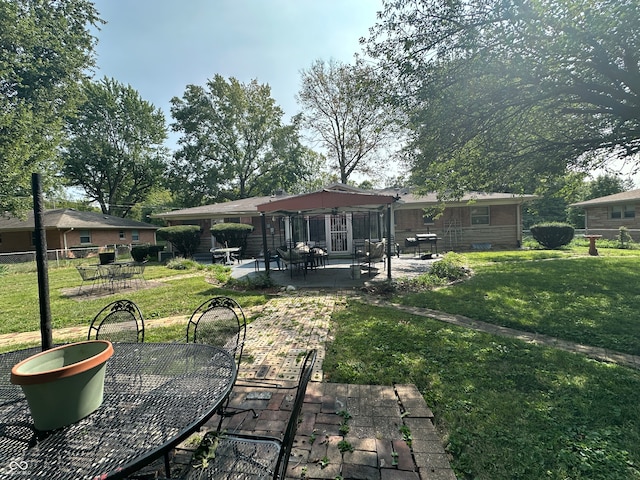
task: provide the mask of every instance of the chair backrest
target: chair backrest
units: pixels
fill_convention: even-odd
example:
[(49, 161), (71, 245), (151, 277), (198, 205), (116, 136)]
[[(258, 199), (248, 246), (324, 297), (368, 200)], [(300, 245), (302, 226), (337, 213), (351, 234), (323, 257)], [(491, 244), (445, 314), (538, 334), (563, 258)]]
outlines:
[(94, 318), (90, 326), (87, 338), (91, 340), (92, 338), (120, 342), (128, 342), (135, 343), (144, 341), (144, 320), (141, 312), (138, 306), (130, 300), (122, 299), (111, 303), (102, 309)]
[(192, 314), (187, 325), (186, 341), (193, 343), (203, 343), (223, 348), (233, 354), (239, 368), (246, 335), (246, 317), (240, 305), (233, 298), (220, 296), (208, 300), (199, 306)]
[(303, 405), (307, 387), (312, 375), (313, 368), (316, 360), (317, 350), (313, 349), (308, 352), (304, 359), (293, 408), (283, 437), (282, 446), (275, 470), (276, 474), (274, 478), (281, 479), (285, 478), (288, 464), (298, 424), (300, 413)]
[(288, 262), (290, 260), (291, 254), (291, 250), (286, 250), (286, 251), (279, 248), (276, 249), (276, 250), (281, 259)]
[(75, 266), (80, 275), (83, 281), (91, 281), (100, 278), (100, 272), (98, 268), (99, 267)]

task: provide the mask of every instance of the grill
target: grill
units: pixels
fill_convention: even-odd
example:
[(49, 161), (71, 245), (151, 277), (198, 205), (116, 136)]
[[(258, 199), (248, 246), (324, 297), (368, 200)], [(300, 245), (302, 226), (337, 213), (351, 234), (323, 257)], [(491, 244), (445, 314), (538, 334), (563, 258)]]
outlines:
[(417, 254), (421, 256), (421, 245), (429, 245), (429, 252), (421, 257), (424, 259), (431, 258), (435, 253), (437, 256), (437, 242), (439, 239), (436, 234), (430, 233), (426, 233), (424, 234), (416, 234), (415, 237), (405, 238), (405, 248), (413, 248), (415, 253), (417, 249)]

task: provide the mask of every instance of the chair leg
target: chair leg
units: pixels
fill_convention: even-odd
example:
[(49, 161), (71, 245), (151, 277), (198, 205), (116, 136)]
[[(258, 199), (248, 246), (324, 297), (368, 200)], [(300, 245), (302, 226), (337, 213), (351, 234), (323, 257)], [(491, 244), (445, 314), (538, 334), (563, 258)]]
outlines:
[[(225, 418), (229, 418), (242, 413), (251, 412), (254, 419), (259, 416), (253, 408), (243, 409), (236, 409), (233, 407), (225, 407), (219, 409), (218, 414), (220, 418), (217, 429), (217, 430), (221, 432), (222, 424)], [(234, 410), (229, 412), (229, 409)]]

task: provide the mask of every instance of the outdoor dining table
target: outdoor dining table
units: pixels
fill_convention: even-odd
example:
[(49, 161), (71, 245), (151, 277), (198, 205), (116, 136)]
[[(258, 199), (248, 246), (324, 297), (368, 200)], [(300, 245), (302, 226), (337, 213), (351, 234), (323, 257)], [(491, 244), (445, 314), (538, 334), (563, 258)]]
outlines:
[(75, 423), (50, 432), (39, 432), (35, 430), (26, 400), (19, 386), (9, 383), (10, 371), (14, 364), (40, 351), (35, 348), (0, 354), (0, 479), (100, 479), (123, 478), (162, 456), (205, 423), (228, 396), (235, 381), (237, 373), (235, 360), (226, 350), (203, 344), (113, 343), (114, 355), (107, 361), (103, 403), (95, 412)]
[(101, 274), (106, 284), (108, 284), (111, 291), (115, 291), (116, 287), (121, 286), (125, 286), (126, 281), (131, 279), (133, 272), (131, 269), (132, 263), (130, 262), (111, 262), (113, 263), (101, 264), (96, 265)]
[(241, 251), (241, 247), (227, 247), (225, 248), (211, 248), (209, 252), (213, 254), (214, 262), (215, 260), (215, 256), (218, 255), (225, 257), (225, 265), (234, 265), (233, 257), (234, 258), (233, 254), (237, 254)]

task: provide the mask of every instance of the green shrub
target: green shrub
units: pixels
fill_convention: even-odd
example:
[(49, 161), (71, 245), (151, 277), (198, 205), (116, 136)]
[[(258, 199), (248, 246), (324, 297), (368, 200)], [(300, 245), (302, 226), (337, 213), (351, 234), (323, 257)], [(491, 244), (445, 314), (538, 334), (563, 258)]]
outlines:
[(559, 222), (549, 222), (535, 225), (530, 228), (531, 235), (542, 246), (549, 249), (555, 249), (569, 244), (573, 240), (574, 234), (574, 227), (568, 224)]
[(241, 247), (243, 253), (246, 251), (247, 241), (247, 237), (254, 229), (253, 225), (237, 223), (219, 223), (212, 226), (210, 230), (218, 243), (231, 247)]
[(458, 280), (468, 275), (468, 270), (464, 264), (464, 256), (452, 252), (448, 252), (441, 260), (432, 263), (429, 269), (429, 274), (436, 277), (450, 281)]
[(633, 240), (626, 227), (624, 226), (620, 226), (619, 228), (618, 239), (620, 246), (620, 248), (624, 249), (629, 247), (629, 245)]
[(176, 226), (159, 228), (157, 231), (157, 236), (159, 239), (169, 241), (175, 248), (179, 255), (189, 258), (196, 252), (200, 242), (200, 234), (201, 230), (199, 226), (195, 225), (180, 225)]
[(131, 251), (131, 256), (135, 262), (143, 262), (149, 258), (149, 244), (143, 244), (141, 245), (136, 245), (132, 246)]
[(156, 260), (158, 252), (163, 250), (165, 246), (161, 245), (140, 244), (138, 245), (134, 245), (131, 249), (131, 257), (137, 262), (142, 262), (149, 259)]
[(182, 257), (175, 257), (168, 261), (166, 265), (167, 268), (175, 270), (192, 270), (190, 269), (200, 270), (204, 268), (202, 265), (195, 261), (190, 259), (186, 259)]
[(248, 276), (238, 279), (230, 277), (226, 283), (227, 287), (239, 290), (267, 290), (277, 286), (271, 277), (263, 273), (252, 276)]

